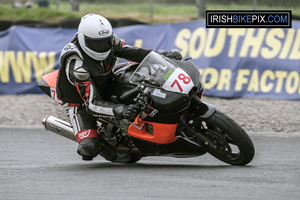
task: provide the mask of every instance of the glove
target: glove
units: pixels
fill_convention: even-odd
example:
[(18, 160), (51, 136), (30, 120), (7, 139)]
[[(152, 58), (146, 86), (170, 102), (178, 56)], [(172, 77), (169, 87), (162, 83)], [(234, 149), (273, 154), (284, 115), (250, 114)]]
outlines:
[(165, 56), (172, 59), (180, 60), (182, 59), (182, 55), (177, 51), (167, 52), (169, 51), (161, 50), (156, 50), (158, 51), (154, 51)]
[(164, 55), (172, 59), (179, 60), (183, 59), (182, 58), (182, 55), (177, 51), (171, 51), (173, 52), (168, 52)]
[(140, 112), (140, 108), (139, 105), (137, 105), (131, 104), (127, 106), (118, 104), (120, 105), (116, 105), (113, 109), (113, 113), (116, 119), (120, 120), (123, 119), (127, 119), (132, 122), (133, 122), (139, 113)]

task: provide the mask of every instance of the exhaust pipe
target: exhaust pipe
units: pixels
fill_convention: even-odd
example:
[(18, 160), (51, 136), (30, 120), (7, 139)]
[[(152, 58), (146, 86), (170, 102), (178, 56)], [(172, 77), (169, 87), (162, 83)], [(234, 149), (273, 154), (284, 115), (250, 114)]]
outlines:
[(76, 138), (73, 131), (72, 126), (67, 122), (52, 116), (48, 116), (42, 120), (42, 123), (45, 127), (48, 130), (62, 136), (74, 141), (77, 142)]
[[(73, 131), (72, 127), (69, 123), (58, 118), (52, 116), (48, 116), (42, 120), (42, 123), (45, 127), (48, 130), (64, 137), (74, 141), (77, 142), (76, 138)], [(116, 151), (118, 153), (142, 153), (136, 148), (130, 148), (120, 145), (117, 146)]]

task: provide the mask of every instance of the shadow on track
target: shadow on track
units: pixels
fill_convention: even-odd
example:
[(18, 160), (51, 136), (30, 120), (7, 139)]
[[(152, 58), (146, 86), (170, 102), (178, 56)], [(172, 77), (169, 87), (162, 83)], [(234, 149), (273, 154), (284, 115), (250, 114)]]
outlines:
[(168, 164), (164, 163), (142, 163), (126, 164), (122, 163), (100, 162), (94, 162), (96, 163), (71, 164), (60, 166), (56, 166), (52, 167), (52, 169), (61, 170), (79, 170), (79, 171), (83, 170), (91, 172), (91, 171), (108, 170), (142, 170), (183, 170), (181, 169), (188, 170), (196, 170), (194, 169), (203, 170), (209, 170), (226, 169), (231, 170), (234, 168), (243, 168), (247, 169), (256, 167), (254, 166), (249, 165), (245, 166), (233, 166), (224, 164), (220, 165), (211, 165), (209, 164), (205, 165), (185, 164), (176, 164), (172, 163)]

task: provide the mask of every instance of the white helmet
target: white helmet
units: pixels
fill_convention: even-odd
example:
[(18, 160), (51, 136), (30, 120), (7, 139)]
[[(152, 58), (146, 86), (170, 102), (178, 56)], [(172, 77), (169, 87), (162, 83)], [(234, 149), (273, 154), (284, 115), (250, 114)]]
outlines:
[(78, 28), (78, 37), (79, 43), (84, 52), (91, 57), (96, 60), (101, 61), (107, 58), (112, 48), (112, 42), (113, 36), (112, 27), (108, 20), (105, 18), (99, 15), (95, 14), (87, 14), (81, 18), (81, 21)]

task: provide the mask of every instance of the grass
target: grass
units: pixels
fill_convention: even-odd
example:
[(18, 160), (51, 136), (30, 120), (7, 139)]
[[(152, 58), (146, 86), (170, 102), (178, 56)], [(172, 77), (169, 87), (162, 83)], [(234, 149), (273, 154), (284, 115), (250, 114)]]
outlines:
[[(23, 8), (19, 9), (13, 8), (11, 4), (0, 4), (0, 19), (11, 20), (19, 20), (28, 19), (42, 21), (50, 23), (55, 23), (63, 19), (79, 18), (88, 13), (95, 13), (100, 14), (108, 18), (131, 18), (150, 23), (157, 23), (180, 22), (188, 21), (196, 17), (197, 10), (195, 5), (191, 4), (154, 4), (154, 15), (153, 19), (150, 19), (150, 10), (148, 2), (143, 2), (139, 4), (134, 4), (122, 3), (121, 5), (112, 3), (100, 4), (96, 4), (80, 3), (80, 12), (70, 12), (70, 5), (67, 3), (60, 3), (59, 10), (56, 10), (56, 5), (52, 3), (49, 8), (38, 8), (37, 5), (30, 9)], [(253, 10), (252, 5), (245, 5), (229, 4), (225, 5), (211, 4), (207, 4), (207, 10)], [(283, 8), (277, 7), (273, 7), (261, 6), (257, 9), (264, 10), (262, 9), (269, 10), (267, 9), (279, 10)], [(284, 8), (293, 10), (293, 15), (297, 15), (300, 16), (300, 8)]]
[(178, 22), (187, 21), (195, 17), (196, 13), (196, 7), (192, 5), (187, 6), (182, 4), (171, 5), (154, 5), (154, 18), (150, 20), (150, 16), (149, 12), (150, 8), (148, 3), (144, 3), (132, 5), (133, 4), (122, 4), (121, 6), (116, 4), (90, 4), (84, 3), (80, 4), (80, 12), (70, 12), (70, 7), (68, 3), (60, 3), (59, 10), (56, 10), (55, 4), (51, 4), (49, 8), (39, 8), (35, 5), (34, 7), (30, 9), (22, 8), (18, 9), (14, 8), (9, 4), (0, 4), (0, 19), (5, 20), (20, 20), (24, 19), (37, 20), (46, 22), (51, 23), (55, 23), (63, 19), (78, 18), (88, 13), (95, 13), (100, 14), (108, 18), (132, 18), (137, 19), (144, 22), (151, 23), (155, 23)]
[(69, 12), (57, 11), (53, 9), (38, 8), (34, 8), (30, 9), (22, 8), (16, 9), (11, 6), (5, 5), (1, 4), (3, 5), (0, 5), (0, 19), (3, 20), (10, 20), (14, 21), (19, 20), (33, 20), (42, 21), (46, 22), (53, 23), (57, 22), (63, 19), (67, 19), (79, 17), (79, 15), (75, 13)]

